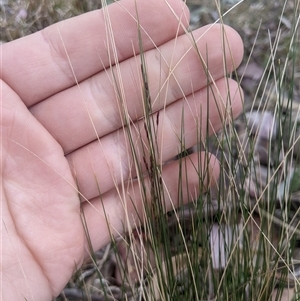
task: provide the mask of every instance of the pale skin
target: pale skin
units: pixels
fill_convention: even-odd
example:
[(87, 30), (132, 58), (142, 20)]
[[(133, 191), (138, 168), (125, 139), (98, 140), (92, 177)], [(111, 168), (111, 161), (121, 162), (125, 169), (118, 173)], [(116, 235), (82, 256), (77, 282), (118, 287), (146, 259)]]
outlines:
[[(116, 56), (108, 56), (108, 40), (103, 11), (95, 11), (52, 26), (30, 36), (2, 45), (1, 102), (1, 210), (2, 215), (1, 222), (1, 284), (2, 300), (49, 300), (58, 295), (75, 270), (90, 253), (81, 218), (79, 191), (93, 249), (97, 250), (109, 243), (111, 231), (116, 237), (124, 230), (125, 222), (133, 224), (136, 213), (130, 205), (129, 198), (134, 200), (138, 210), (142, 210), (142, 202), (137, 183), (127, 186), (121, 184), (130, 182), (135, 175), (122, 126), (118, 104), (109, 69), (117, 59), (124, 89), (124, 98), (130, 118), (137, 126), (141, 125), (143, 114), (139, 81), (140, 64), (135, 5), (133, 0), (121, 0), (121, 4), (114, 4), (109, 9), (110, 20), (113, 28)], [(182, 127), (179, 116), (184, 112), (185, 143), (187, 147), (195, 145), (199, 128), (206, 134), (207, 119), (211, 124), (209, 133), (221, 128), (224, 123), (214, 102), (207, 108), (207, 99), (213, 95), (221, 100), (230, 98), (230, 109), (235, 118), (241, 112), (242, 98), (237, 83), (224, 77), (240, 64), (243, 54), (243, 46), (240, 38), (235, 31), (227, 27), (222, 31), (219, 25), (202, 28), (194, 32), (199, 51), (206, 60), (211, 76), (211, 89), (207, 89), (207, 75), (194, 48), (188, 50), (192, 44), (181, 26), (188, 26), (188, 10), (180, 0), (144, 0), (138, 2), (139, 18), (143, 29), (142, 38), (147, 61), (149, 82), (154, 111), (160, 111), (158, 130), (158, 140), (161, 146), (161, 163), (174, 157), (180, 148), (179, 138)], [(166, 208), (172, 209), (172, 200), (177, 200), (179, 164), (175, 161), (163, 167), (163, 179), (166, 197)], [(190, 201), (198, 192), (207, 187), (199, 187), (198, 174), (194, 167), (205, 157), (194, 154), (185, 162), (189, 177), (183, 193), (186, 202)], [(219, 167), (217, 162), (212, 156), (209, 165), (210, 178), (212, 182), (218, 177)], [(163, 82), (169, 82), (161, 92), (161, 99), (156, 97)], [(225, 57), (223, 51), (224, 33), (226, 37)], [(118, 194), (116, 186), (124, 193), (122, 199)], [(140, 138), (136, 136), (137, 148), (141, 147)], [(128, 205), (126, 216), (124, 210), (124, 200)], [(107, 225), (105, 215), (109, 221), (110, 229)], [(173, 67), (172, 76), (168, 77)]]

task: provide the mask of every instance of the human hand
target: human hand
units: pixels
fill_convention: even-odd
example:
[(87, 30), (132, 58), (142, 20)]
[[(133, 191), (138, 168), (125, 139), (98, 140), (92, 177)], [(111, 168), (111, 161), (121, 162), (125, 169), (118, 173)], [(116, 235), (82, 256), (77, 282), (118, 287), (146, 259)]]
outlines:
[[(133, 123), (132, 130), (137, 151), (144, 139), (134, 129), (143, 128), (143, 105), (140, 88), (140, 70), (139, 47), (137, 30), (135, 1), (123, 0), (103, 10), (92, 12), (57, 24), (30, 36), (2, 45), (2, 91), (1, 110), (2, 152), (1, 156), (2, 244), (2, 300), (49, 300), (60, 293), (74, 271), (88, 255), (88, 244), (81, 217), (81, 207), (84, 214), (93, 248), (97, 250), (109, 242), (111, 232), (116, 235), (124, 230), (125, 216), (132, 218), (129, 222), (134, 223), (135, 209), (142, 211), (142, 204), (138, 186), (134, 181), (135, 173), (123, 128), (116, 88), (119, 84), (124, 104)], [(208, 75), (182, 26), (178, 26), (180, 20), (183, 26), (188, 26), (188, 10), (180, 0), (150, 1), (145, 0), (138, 3), (139, 18), (142, 28), (142, 40), (146, 58), (153, 111), (159, 111), (158, 142), (161, 147), (160, 161), (164, 162), (175, 156), (180, 148), (179, 138), (183, 126), (186, 148), (196, 144), (200, 126), (202, 134), (206, 134), (207, 119), (211, 125), (208, 131), (212, 133), (223, 126), (227, 108), (220, 104), (230, 96), (233, 116), (237, 116), (241, 109), (241, 97), (237, 84), (224, 76), (240, 63), (243, 53), (242, 43), (238, 35), (230, 28), (218, 26), (206, 27), (194, 32), (199, 51), (207, 64), (212, 84), (207, 89)], [(193, 154), (185, 163), (189, 178), (183, 192), (186, 202), (200, 191), (197, 166), (204, 165), (204, 155), (200, 157), (203, 163), (198, 165), (199, 155)], [(179, 164), (175, 161), (163, 167), (163, 179), (168, 201), (167, 208), (171, 208), (171, 199), (177, 200)], [(212, 179), (217, 177), (219, 170), (217, 163), (211, 159), (209, 170)], [(212, 100), (207, 111), (207, 98), (217, 100), (219, 107)], [(130, 207), (129, 197), (135, 200), (136, 208)], [(125, 214), (123, 204), (127, 201), (128, 208)], [(132, 180), (134, 185), (121, 185)], [(114, 31), (109, 33), (109, 21)], [(232, 45), (233, 51), (229, 51), (228, 45)], [(184, 113), (184, 125), (180, 123)]]

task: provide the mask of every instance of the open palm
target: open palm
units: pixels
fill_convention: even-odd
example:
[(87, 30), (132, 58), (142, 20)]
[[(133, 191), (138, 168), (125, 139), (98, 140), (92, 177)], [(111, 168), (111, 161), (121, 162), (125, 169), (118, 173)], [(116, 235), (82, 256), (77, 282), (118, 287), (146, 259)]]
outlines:
[[(122, 0), (105, 10), (97, 11), (60, 23), (28, 37), (3, 45), (1, 120), (2, 142), (1, 164), (2, 186), (2, 260), (1, 264), (3, 300), (50, 300), (60, 292), (74, 271), (88, 255), (87, 241), (81, 218), (81, 207), (85, 216), (93, 248), (97, 249), (109, 242), (111, 230), (116, 235), (123, 231), (125, 216), (124, 207), (116, 187), (135, 177), (125, 135), (123, 131), (116, 86), (120, 87), (128, 115), (135, 124), (134, 128), (142, 128), (143, 108), (140, 89), (140, 65), (135, 0)], [(139, 2), (138, 8), (142, 31), (142, 40), (146, 56), (151, 97), (154, 113), (159, 111), (158, 140), (161, 146), (161, 160), (166, 161), (176, 155), (180, 147), (179, 138), (182, 127), (180, 115), (184, 114), (185, 143), (188, 148), (197, 142), (196, 135), (200, 121), (202, 133), (206, 133), (207, 118), (211, 125), (209, 131), (218, 130), (224, 122), (220, 109), (225, 112), (225, 108), (213, 102), (206, 109), (208, 97), (223, 99), (230, 93), (233, 115), (237, 115), (241, 108), (241, 96), (236, 83), (225, 78), (224, 65), (229, 73), (240, 63), (242, 56), (242, 43), (237, 34), (229, 28), (223, 31), (220, 26), (206, 27), (193, 32), (200, 52), (207, 61), (212, 83), (211, 89), (207, 89), (207, 73), (183, 28), (188, 25), (188, 11), (181, 1), (144, 1)], [(164, 167), (163, 177), (170, 202), (176, 198), (176, 189), (179, 167), (175, 161)], [(197, 171), (193, 168), (197, 165), (198, 155), (192, 155), (191, 160), (186, 162), (189, 173), (189, 179), (184, 192), (187, 202), (191, 191), (196, 194), (199, 189)], [(142, 208), (141, 199), (134, 182), (126, 188), (125, 198), (134, 199), (138, 210)], [(132, 131), (137, 150), (143, 141), (143, 131)], [(211, 174), (217, 176), (219, 167), (212, 162)], [(127, 215), (134, 220), (134, 210), (128, 206)], [(229, 51), (225, 44), (234, 45), (234, 52)], [(113, 31), (109, 34), (108, 15)], [(156, 95), (163, 95), (162, 100)]]

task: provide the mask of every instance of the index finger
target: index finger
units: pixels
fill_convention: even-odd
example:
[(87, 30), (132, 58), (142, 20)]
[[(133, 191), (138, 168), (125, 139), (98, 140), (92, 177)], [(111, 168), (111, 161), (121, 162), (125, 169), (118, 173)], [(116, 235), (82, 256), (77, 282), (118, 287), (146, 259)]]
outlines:
[[(168, 0), (164, 1), (158, 0), (142, 0), (138, 1), (130, 0), (121, 0), (103, 9), (95, 11), (52, 25), (44, 30), (2, 46), (2, 78), (21, 98), (27, 106), (31, 106), (48, 97), (70, 87), (79, 82), (108, 67), (115, 63), (116, 58), (119, 62), (139, 53), (139, 46), (137, 20), (137, 10), (140, 21), (143, 46), (145, 51), (160, 45), (171, 39), (184, 31), (181, 25), (188, 26), (188, 10), (183, 1), (175, 0)], [(113, 38), (115, 50), (111, 48)]]

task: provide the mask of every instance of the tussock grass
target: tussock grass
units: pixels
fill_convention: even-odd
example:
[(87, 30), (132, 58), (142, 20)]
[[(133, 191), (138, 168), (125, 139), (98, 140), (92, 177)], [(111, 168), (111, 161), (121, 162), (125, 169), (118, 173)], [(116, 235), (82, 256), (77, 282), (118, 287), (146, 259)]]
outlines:
[[(177, 159), (181, 162), (183, 171), (178, 178), (178, 190), (182, 189), (182, 176), (185, 175), (184, 168), (187, 152), (196, 150), (211, 151), (217, 155), (221, 164), (221, 176), (217, 187), (193, 200), (191, 204), (165, 214), (162, 174), (156, 130), (160, 121), (159, 116), (152, 113), (147, 73), (141, 41), (141, 76), (142, 96), (145, 113), (144, 128), (137, 131), (146, 131), (146, 140), (141, 154), (137, 153), (125, 111), (126, 129), (144, 204), (143, 227), (135, 230), (135, 235), (129, 234), (127, 244), (132, 267), (136, 272), (133, 291), (134, 299), (153, 300), (228, 300), (286, 300), (285, 293), (296, 299), (298, 288), (297, 268), (298, 264), (298, 231), (299, 225), (297, 200), (292, 199), (291, 183), (297, 181), (293, 172), (298, 169), (298, 156), (295, 146), (299, 138), (298, 123), (299, 104), (297, 100), (295, 81), (288, 81), (294, 75), (286, 70), (297, 69), (296, 61), (298, 56), (297, 41), (299, 16), (295, 14), (293, 24), (290, 30), (289, 45), (277, 60), (281, 39), (279, 26), (273, 41), (270, 36), (269, 45), (269, 56), (263, 67), (263, 73), (257, 84), (257, 90), (252, 92), (252, 104), (246, 103), (244, 114), (236, 121), (229, 119), (230, 123), (222, 131), (204, 140), (199, 139), (199, 145), (192, 150), (185, 150), (184, 127), (180, 139), (182, 147)], [(124, 282), (133, 284), (129, 272), (128, 259), (121, 256), (119, 260), (123, 265)], [(145, 182), (144, 173), (140, 170), (145, 170), (150, 180), (150, 184)], [(285, 129), (290, 134), (289, 142), (285, 143)], [(199, 185), (204, 178), (204, 174), (199, 174)], [(173, 201), (177, 204), (183, 204), (183, 199)], [(250, 64), (248, 59), (245, 64), (246, 68)], [(254, 52), (255, 43), (250, 53)], [(220, 14), (220, 6), (216, 3)], [(122, 96), (118, 96), (122, 103)]]

